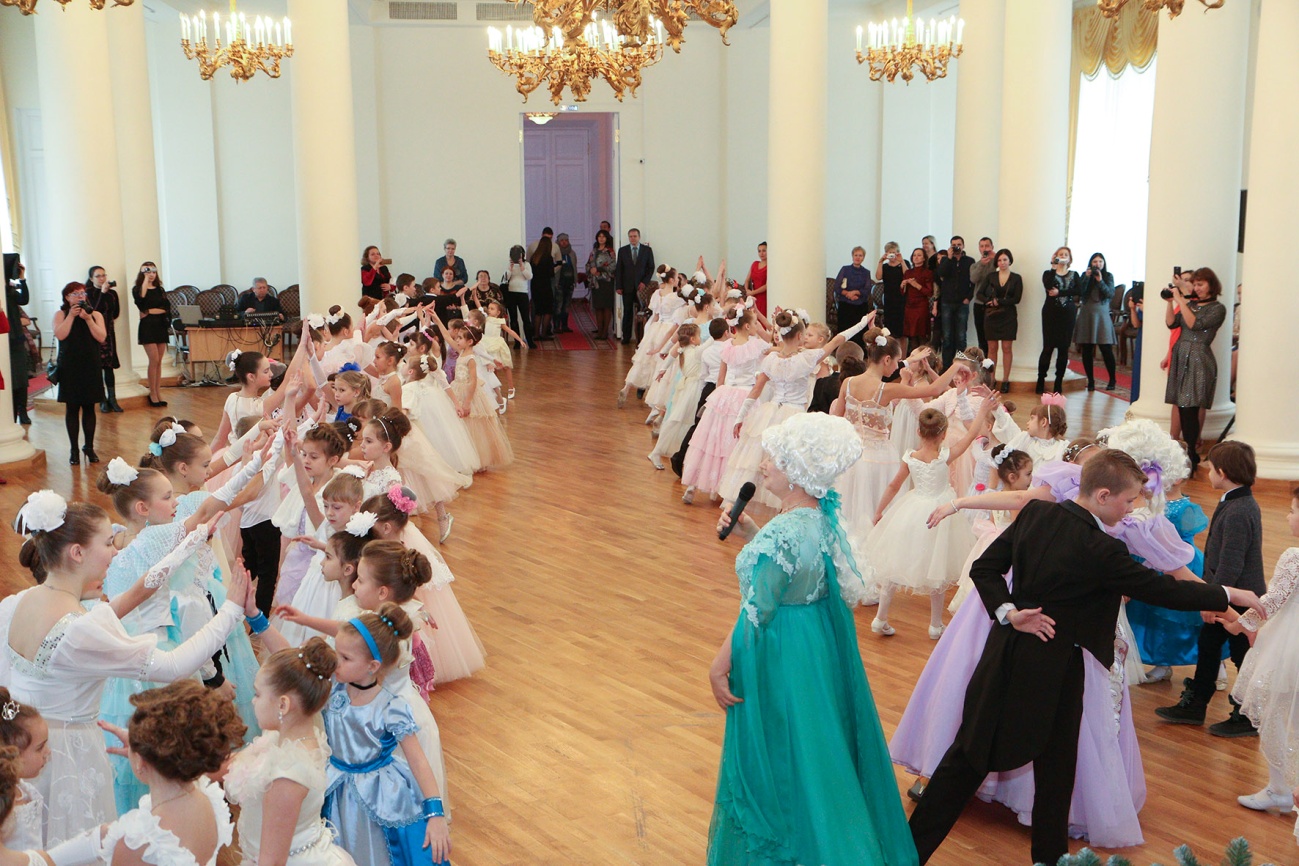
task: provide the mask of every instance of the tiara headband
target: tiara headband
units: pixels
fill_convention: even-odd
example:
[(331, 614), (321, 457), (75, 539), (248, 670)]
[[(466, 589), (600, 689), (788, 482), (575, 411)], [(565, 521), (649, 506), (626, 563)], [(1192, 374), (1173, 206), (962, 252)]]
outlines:
[(15, 701), (9, 699), (0, 710), (0, 718), (7, 722), (13, 721), (20, 713), (20, 705)]

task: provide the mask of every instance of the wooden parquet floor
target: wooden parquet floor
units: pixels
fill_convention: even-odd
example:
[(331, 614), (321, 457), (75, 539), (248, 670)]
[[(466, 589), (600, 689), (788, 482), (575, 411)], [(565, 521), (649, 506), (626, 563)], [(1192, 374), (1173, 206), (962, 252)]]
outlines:
[[(456, 575), (455, 593), (488, 650), (488, 667), (477, 676), (439, 689), (432, 698), (448, 760), (456, 863), (462, 866), (518, 866), (540, 864), (695, 864), (702, 863), (724, 722), (707, 686), (706, 667), (737, 616), (736, 544), (716, 541), (714, 510), (705, 504), (682, 506), (674, 474), (654, 471), (645, 458), (652, 445), (639, 408), (615, 409), (614, 394), (631, 359), (627, 346), (614, 352), (536, 352), (518, 359), (519, 394), (506, 418), (518, 460), (507, 472), (480, 476), (451, 508), (457, 525), (443, 552)], [(1233, 798), (1260, 789), (1267, 777), (1254, 740), (1219, 740), (1200, 729), (1157, 724), (1152, 709), (1176, 699), (1179, 688), (1166, 683), (1132, 690), (1150, 795), (1142, 815), (1146, 845), (1123, 852), (1138, 864), (1172, 861), (1171, 850), (1184, 841), (1215, 863), (1229, 838), (1244, 834), (1254, 843), (1256, 862), (1299, 863), (1291, 819), (1246, 811)], [(891, 734), (933, 645), (925, 633), (927, 602), (903, 597), (895, 606), (896, 637), (885, 640), (869, 632), (870, 608), (857, 614), (860, 646), (885, 729)], [(983, 866), (1028, 862), (1028, 834), (1005, 808), (974, 803), (933, 861), (936, 866)], [(8, 522), (29, 490), (47, 486), (73, 498), (100, 501), (88, 469), (69, 469), (61, 406), (41, 404), (30, 437), (49, 454), (47, 471), (12, 474), (0, 493), (0, 512)], [(168, 389), (169, 410), (138, 410), (100, 418), (99, 455), (139, 457), (152, 419), (171, 410), (213, 431), (226, 391)], [(1120, 420), (1127, 404), (1100, 393), (1070, 396), (1071, 430), (1092, 430)], [(1264, 510), (1267, 569), (1289, 543), (1283, 517), (1289, 498), (1276, 492), (1260, 496)], [(12, 588), (24, 580), (16, 563), (17, 535), (0, 532), (5, 581)], [(1220, 694), (1211, 708), (1211, 722), (1226, 716), (1226, 698)], [(1192, 492), (1208, 511), (1215, 500), (1201, 483)], [(897, 797), (912, 781), (900, 772), (897, 787), (878, 796)]]

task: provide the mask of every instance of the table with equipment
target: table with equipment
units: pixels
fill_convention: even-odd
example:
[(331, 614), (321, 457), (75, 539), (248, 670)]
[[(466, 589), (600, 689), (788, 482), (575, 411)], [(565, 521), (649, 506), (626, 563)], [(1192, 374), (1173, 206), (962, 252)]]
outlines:
[(195, 365), (214, 363), (221, 365), (216, 375), (224, 380), (230, 374), (223, 364), (229, 353), (235, 350), (259, 352), (274, 360), (283, 361), (283, 324), (253, 326), (234, 322), (233, 323), (189, 325), (185, 330), (188, 341), (188, 360), (191, 381), (201, 381), (195, 374)]

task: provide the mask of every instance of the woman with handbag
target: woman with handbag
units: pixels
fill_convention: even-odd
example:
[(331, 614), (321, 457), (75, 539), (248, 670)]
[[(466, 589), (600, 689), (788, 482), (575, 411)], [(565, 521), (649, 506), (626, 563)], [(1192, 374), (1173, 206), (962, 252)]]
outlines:
[(103, 315), (91, 309), (87, 299), (86, 285), (73, 281), (62, 289), (63, 306), (54, 314), (54, 335), (59, 344), (57, 374), (58, 402), (65, 404), (65, 423), (71, 448), (69, 463), (74, 466), (81, 465), (78, 450), (78, 429), (85, 437), (81, 450), (90, 464), (100, 462), (93, 445), (96, 428), (95, 408), (104, 398), (102, 367), (102, 345), (108, 337)]
[(614, 273), (616, 266), (616, 252), (613, 247), (611, 234), (602, 228), (597, 233), (594, 247), (589, 255), (586, 269), (588, 285), (591, 293), (591, 307), (595, 317), (596, 326), (594, 336), (598, 340), (608, 340), (611, 329), (615, 304)]
[(120, 367), (116, 344), (115, 321), (120, 314), (120, 300), (115, 290), (116, 282), (109, 282), (103, 267), (93, 266), (88, 270), (87, 289), (87, 301), (92, 309), (103, 316), (106, 329), (106, 338), (102, 345), (101, 358), (105, 397), (100, 403), (100, 413), (124, 412), (116, 400), (114, 370)]

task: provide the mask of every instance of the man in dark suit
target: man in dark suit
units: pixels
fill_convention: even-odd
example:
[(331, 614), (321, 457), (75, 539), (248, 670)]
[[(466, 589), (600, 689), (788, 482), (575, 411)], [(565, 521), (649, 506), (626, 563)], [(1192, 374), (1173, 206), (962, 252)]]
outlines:
[[(1229, 603), (1262, 610), (1253, 591), (1179, 580), (1135, 563), (1124, 544), (1102, 530), (1130, 514), (1147, 478), (1137, 464), (1122, 451), (1102, 451), (1084, 465), (1078, 498), (1063, 504), (1032, 501), (971, 568), (972, 579), (989, 614), (996, 621), (966, 692), (962, 725), (909, 820), (921, 864), (928, 862), (988, 773), (1007, 771), (1032, 763), (1036, 791), (1032, 817), (1032, 863), (1056, 863), (1068, 850), (1068, 818), (1074, 783), (1084, 684), (1084, 650), (1108, 668), (1113, 662), (1116, 623), (1123, 595), (1171, 609), (1225, 611)], [(1003, 576), (1014, 567), (1013, 591)]]
[(9, 350), (11, 362), (11, 380), (8, 384), (12, 398), (13, 414), (16, 421), (24, 426), (32, 424), (27, 411), (28, 395), (28, 373), (29, 359), (25, 330), (22, 324), (22, 307), (30, 302), (30, 293), (25, 277), (25, 269), (17, 254), (6, 253), (4, 257), (4, 273), (6, 296), (6, 312), (9, 322)]
[(633, 228), (628, 233), (629, 243), (620, 248), (617, 255), (615, 273), (615, 289), (622, 298), (623, 305), (622, 318), (622, 345), (630, 343), (633, 332), (633, 323), (638, 294), (650, 281), (655, 271), (655, 263), (652, 249), (648, 245), (640, 244), (640, 234), (638, 229)]

